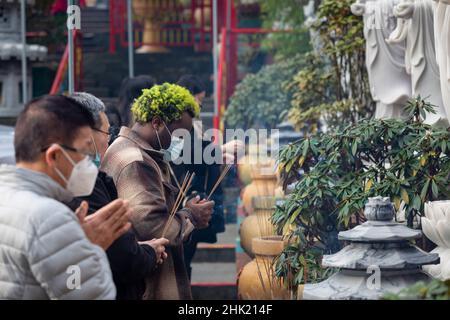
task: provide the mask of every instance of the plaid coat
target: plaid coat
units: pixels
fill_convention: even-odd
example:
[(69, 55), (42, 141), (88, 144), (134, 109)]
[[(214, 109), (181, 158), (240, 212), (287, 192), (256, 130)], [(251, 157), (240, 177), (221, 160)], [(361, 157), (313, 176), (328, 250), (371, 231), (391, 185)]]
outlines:
[[(108, 149), (102, 162), (102, 170), (112, 177), (117, 188), (119, 198), (129, 200), (133, 213), (131, 220), (134, 231), (139, 241), (143, 241), (160, 238), (174, 204), (177, 195), (178, 189), (170, 183), (170, 174), (167, 162), (163, 161), (163, 154), (155, 150), (132, 130), (126, 127), (122, 127), (119, 136)], [(183, 255), (183, 242), (187, 239), (194, 228), (191, 222), (189, 209), (181, 209), (176, 215), (165, 236), (171, 242), (166, 249), (169, 258), (146, 280), (146, 292), (143, 299), (171, 300), (184, 299), (192, 299), (190, 285), (185, 267)]]

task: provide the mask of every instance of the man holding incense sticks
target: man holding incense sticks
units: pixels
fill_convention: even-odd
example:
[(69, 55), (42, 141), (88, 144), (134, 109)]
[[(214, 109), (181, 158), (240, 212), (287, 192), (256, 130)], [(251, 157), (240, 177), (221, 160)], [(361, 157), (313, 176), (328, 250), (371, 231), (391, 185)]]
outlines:
[[(131, 219), (138, 240), (145, 241), (161, 237), (162, 233), (170, 242), (167, 248), (168, 259), (147, 279), (144, 299), (192, 299), (191, 292), (183, 256), (183, 242), (188, 241), (193, 230), (207, 228), (210, 220), (214, 205), (214, 201), (204, 201), (197, 197), (189, 201), (180, 209), (173, 207), (179, 190), (171, 184), (169, 161), (172, 147), (172, 133), (181, 128), (189, 132), (192, 128), (192, 120), (199, 115), (199, 106), (189, 91), (177, 85), (166, 83), (143, 90), (143, 94), (134, 103), (131, 110), (136, 122), (131, 129), (123, 127), (118, 137), (106, 152), (101, 169), (113, 178), (119, 197), (128, 200), (133, 211)], [(172, 212), (174, 214), (173, 219), (169, 219)]]
[[(152, 273), (157, 265), (163, 263), (167, 256), (164, 249), (169, 240), (162, 238), (149, 241), (138, 242), (133, 231), (129, 230), (110, 245), (106, 250), (106, 252), (111, 269), (117, 293), (116, 300), (141, 300), (146, 288), (145, 283), (145, 279)], [(107, 117), (105, 113), (105, 105), (100, 99), (88, 93), (82, 92), (77, 92), (71, 95), (71, 98), (80, 104), (87, 112), (91, 114), (94, 121), (91, 138), (92, 144), (91, 153), (96, 156), (93, 159), (94, 164), (99, 167), (107, 150), (110, 137), (110, 125)], [(67, 205), (75, 209), (78, 208), (79, 213), (85, 213), (89, 215), (117, 199), (117, 191), (113, 181), (104, 172), (99, 171), (93, 191), (90, 195), (75, 198)]]
[[(191, 264), (197, 249), (197, 244), (201, 242), (206, 243), (217, 243), (217, 234), (225, 232), (225, 221), (223, 205), (223, 192), (221, 183), (217, 183), (222, 172), (222, 167), (220, 163), (206, 163), (203, 158), (201, 162), (195, 163), (195, 152), (191, 152), (191, 158), (189, 163), (173, 163), (173, 167), (176, 178), (180, 180), (185, 176), (187, 172), (195, 172), (195, 177), (189, 193), (193, 195), (199, 195), (207, 198), (215, 186), (216, 190), (212, 193), (211, 198), (216, 203), (213, 212), (208, 228), (194, 231), (190, 242), (185, 244), (184, 249), (184, 258), (189, 277), (191, 280), (192, 270)], [(206, 95), (206, 90), (200, 79), (194, 75), (184, 75), (178, 80), (177, 84), (187, 89), (194, 96), (201, 109), (203, 100)], [(196, 146), (200, 147), (202, 154), (213, 142), (209, 139), (203, 136), (201, 121), (198, 120), (194, 122), (193, 127), (190, 133), (190, 141), (185, 141), (191, 145), (191, 150), (194, 150)], [(212, 159), (216, 157), (215, 152), (221, 152), (221, 148), (213, 149)], [(219, 158), (223, 157), (222, 153)]]

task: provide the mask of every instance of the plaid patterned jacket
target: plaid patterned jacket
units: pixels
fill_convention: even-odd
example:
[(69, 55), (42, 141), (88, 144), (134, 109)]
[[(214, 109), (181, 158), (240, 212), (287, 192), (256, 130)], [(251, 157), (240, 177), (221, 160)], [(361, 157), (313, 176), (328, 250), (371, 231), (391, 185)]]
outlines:
[[(160, 238), (174, 204), (177, 195), (178, 189), (170, 183), (170, 174), (168, 164), (163, 159), (163, 154), (159, 151), (155, 150), (145, 141), (138, 136), (136, 132), (126, 127), (122, 127), (119, 136), (108, 149), (102, 162), (102, 170), (113, 178), (118, 192), (118, 197), (129, 201), (133, 211), (132, 219), (133, 229), (139, 241), (143, 241)], [(166, 249), (168, 258), (146, 282), (146, 292), (143, 299), (171, 300), (184, 299), (192, 299), (189, 279), (185, 268), (183, 252), (183, 242), (186, 241), (194, 228), (191, 222), (189, 209), (182, 209), (177, 212), (165, 236), (171, 242)]]

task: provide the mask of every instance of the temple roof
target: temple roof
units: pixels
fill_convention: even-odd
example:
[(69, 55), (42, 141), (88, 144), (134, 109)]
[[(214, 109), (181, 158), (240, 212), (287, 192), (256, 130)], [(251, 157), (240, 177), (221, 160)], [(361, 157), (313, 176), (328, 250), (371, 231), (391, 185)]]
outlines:
[[(0, 0), (0, 4), (11, 3), (16, 3), (20, 4), (21, 0)], [(35, 0), (26, 0), (28, 6), (29, 5), (33, 5), (35, 4)]]
[[(0, 42), (0, 60), (9, 60), (14, 58), (21, 59), (23, 48), (22, 43), (8, 42)], [(41, 61), (46, 57), (47, 53), (47, 48), (43, 46), (37, 45), (26, 45), (27, 59), (34, 61), (38, 60)]]

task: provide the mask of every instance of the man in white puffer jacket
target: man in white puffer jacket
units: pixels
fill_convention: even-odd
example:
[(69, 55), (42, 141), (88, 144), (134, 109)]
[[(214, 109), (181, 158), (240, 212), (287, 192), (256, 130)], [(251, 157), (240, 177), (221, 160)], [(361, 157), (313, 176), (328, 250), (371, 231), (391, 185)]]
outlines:
[(104, 210), (103, 215), (107, 220), (100, 229), (92, 225), (96, 218), (86, 218), (79, 216), (62, 203), (70, 201), (73, 196), (91, 192), (91, 176), (97, 177), (90, 163), (92, 117), (79, 105), (71, 99), (61, 96), (48, 96), (31, 101), (18, 118), (15, 135), (16, 166), (0, 165), (0, 299), (115, 299), (116, 292), (107, 258), (103, 248), (93, 243), (106, 247), (113, 241), (102, 239), (102, 232), (108, 238), (109, 229), (115, 229), (113, 238), (123, 233), (129, 226), (124, 227), (123, 217), (125, 208), (122, 203), (113, 205), (113, 209)]

